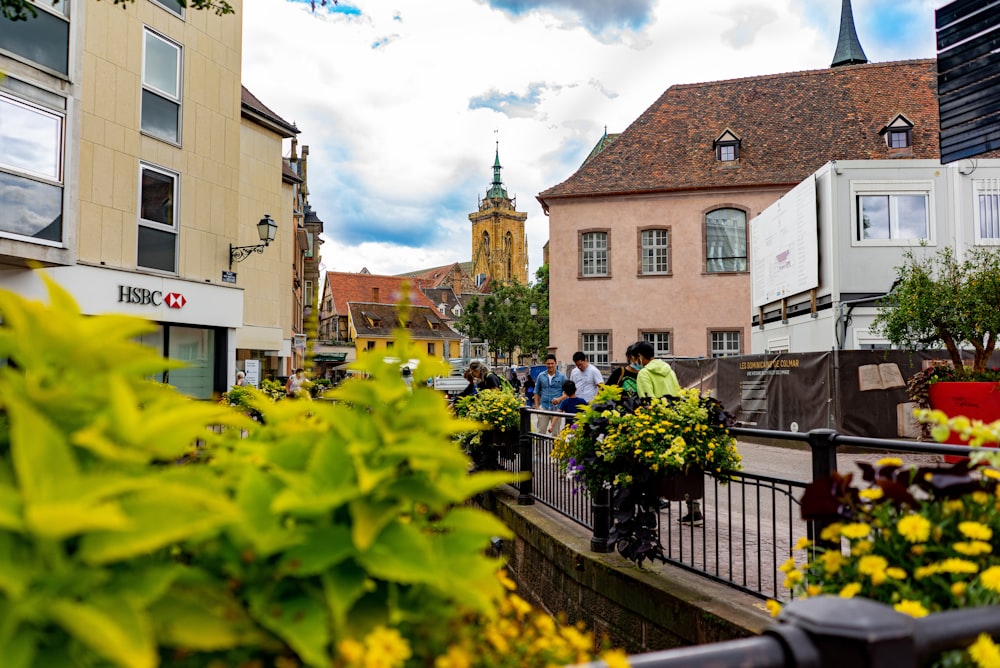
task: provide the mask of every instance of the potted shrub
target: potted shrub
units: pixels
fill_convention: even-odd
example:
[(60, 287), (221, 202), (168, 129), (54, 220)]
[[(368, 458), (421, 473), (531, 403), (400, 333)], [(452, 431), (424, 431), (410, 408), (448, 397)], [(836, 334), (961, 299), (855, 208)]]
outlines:
[(458, 437), (463, 448), (479, 469), (497, 468), (497, 455), (512, 460), (517, 452), (520, 424), (520, 410), (524, 402), (509, 386), (501, 389), (490, 389), (482, 390), (473, 395), (459, 398), (455, 403), (455, 412), (459, 416), (481, 423), (482, 429), (464, 433)]
[[(991, 420), (1000, 417), (1000, 370), (987, 368), (1000, 332), (1000, 248), (972, 248), (961, 262), (951, 247), (944, 247), (934, 255), (917, 258), (911, 250), (906, 253), (904, 264), (896, 268), (897, 279), (892, 290), (882, 302), (872, 327), (888, 339), (893, 345), (918, 350), (944, 347), (951, 362), (950, 368), (931, 367), (910, 378), (907, 388), (910, 397), (922, 407), (933, 407), (972, 418)], [(967, 365), (962, 356), (962, 348), (974, 350), (971, 365)], [(951, 382), (980, 383), (961, 387), (950, 386)]]
[(670, 489), (678, 490), (674, 498), (701, 498), (693, 483), (703, 489), (705, 472), (725, 482), (730, 471), (741, 469), (741, 459), (728, 428), (730, 417), (718, 401), (694, 389), (683, 389), (680, 395), (641, 400), (622, 395), (622, 387), (604, 386), (591, 403), (582, 408), (575, 421), (562, 430), (555, 442), (551, 454), (566, 475), (588, 489), (595, 498), (604, 489), (611, 490), (614, 521), (612, 536), (620, 553), (641, 565), (645, 559), (664, 559), (655, 528), (660, 496), (670, 495)]

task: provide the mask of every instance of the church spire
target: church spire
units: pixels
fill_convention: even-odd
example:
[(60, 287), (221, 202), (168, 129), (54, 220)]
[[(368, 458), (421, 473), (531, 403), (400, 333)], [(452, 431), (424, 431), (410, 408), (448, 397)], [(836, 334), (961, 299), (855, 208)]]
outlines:
[(868, 63), (868, 59), (864, 53), (857, 35), (854, 23), (853, 14), (850, 0), (842, 0), (842, 5), (840, 27), (838, 41), (832, 63), (831, 68), (843, 65), (860, 64)]
[(492, 185), (487, 193), (487, 197), (492, 198), (500, 198), (507, 199), (508, 197), (507, 193), (502, 183), (500, 175), (501, 169), (501, 165), (499, 160), (498, 147), (498, 140), (497, 142), (495, 160), (493, 167), (493, 173), (494, 173)]

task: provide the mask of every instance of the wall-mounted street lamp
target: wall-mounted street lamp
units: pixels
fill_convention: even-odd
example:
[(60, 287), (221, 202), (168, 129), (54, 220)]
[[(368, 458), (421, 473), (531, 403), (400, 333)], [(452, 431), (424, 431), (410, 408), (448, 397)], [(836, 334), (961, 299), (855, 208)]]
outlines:
[(537, 304), (533, 303), (531, 303), (529, 307), (529, 311), (531, 316), (537, 316), (538, 312), (538, 308)]
[(234, 262), (241, 262), (254, 252), (262, 254), (264, 248), (268, 246), (271, 241), (274, 241), (277, 227), (276, 222), (267, 214), (257, 224), (257, 228), (260, 240), (264, 243), (258, 245), (242, 246), (234, 246), (230, 243), (230, 256), (229, 267), (231, 272)]

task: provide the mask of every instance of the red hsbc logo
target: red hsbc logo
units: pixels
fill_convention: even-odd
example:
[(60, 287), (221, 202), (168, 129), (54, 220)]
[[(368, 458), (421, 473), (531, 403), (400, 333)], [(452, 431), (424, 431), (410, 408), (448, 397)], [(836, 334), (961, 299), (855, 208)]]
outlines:
[(172, 293), (167, 294), (164, 300), (168, 308), (177, 309), (182, 308), (186, 303), (186, 298), (180, 293)]

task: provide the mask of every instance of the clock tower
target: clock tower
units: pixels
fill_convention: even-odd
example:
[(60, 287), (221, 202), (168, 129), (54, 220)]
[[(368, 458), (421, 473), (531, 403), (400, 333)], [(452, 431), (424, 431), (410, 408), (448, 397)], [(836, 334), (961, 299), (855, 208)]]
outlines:
[(516, 198), (509, 197), (500, 177), (501, 167), (497, 149), (493, 170), (493, 181), (485, 196), (479, 199), (478, 210), (468, 215), (472, 225), (472, 254), (473, 276), (478, 287), (486, 281), (516, 282), (526, 286), (528, 263), (525, 229), (526, 213), (516, 211)]

